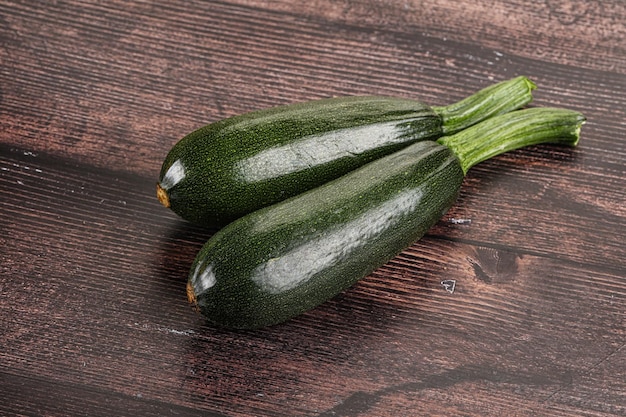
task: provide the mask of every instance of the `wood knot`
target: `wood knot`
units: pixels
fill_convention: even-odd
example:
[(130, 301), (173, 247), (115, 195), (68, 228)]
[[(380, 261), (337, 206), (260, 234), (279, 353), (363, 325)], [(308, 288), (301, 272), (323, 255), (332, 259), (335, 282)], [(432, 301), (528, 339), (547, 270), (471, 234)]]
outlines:
[(491, 248), (484, 248), (478, 247), (475, 252), (475, 256), (467, 258), (474, 268), (476, 278), (488, 284), (500, 283), (513, 281), (518, 273), (519, 262), (519, 256), (513, 252)]

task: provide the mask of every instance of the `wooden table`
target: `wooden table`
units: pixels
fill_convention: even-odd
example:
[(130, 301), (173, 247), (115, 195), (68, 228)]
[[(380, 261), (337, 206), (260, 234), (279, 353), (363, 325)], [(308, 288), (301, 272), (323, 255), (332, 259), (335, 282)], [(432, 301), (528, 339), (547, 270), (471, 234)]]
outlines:
[[(1, 1), (0, 15), (0, 415), (71, 416), (626, 416), (626, 4), (620, 0), (437, 0), (291, 1), (227, 0), (216, 2), (67, 2)], [(566, 107), (584, 112), (588, 119), (578, 149), (539, 145), (498, 157), (471, 169), (457, 204), (422, 240), (334, 300), (284, 324), (258, 331), (230, 331), (211, 326), (188, 305), (184, 291), (188, 268), (202, 244), (214, 231), (195, 228), (158, 204), (154, 190), (163, 157), (178, 139), (201, 125), (253, 109), (331, 96), (376, 94), (416, 98), (435, 106), (451, 103), (489, 84), (523, 74), (539, 84), (534, 105)], [(455, 281), (454, 291), (441, 283)]]

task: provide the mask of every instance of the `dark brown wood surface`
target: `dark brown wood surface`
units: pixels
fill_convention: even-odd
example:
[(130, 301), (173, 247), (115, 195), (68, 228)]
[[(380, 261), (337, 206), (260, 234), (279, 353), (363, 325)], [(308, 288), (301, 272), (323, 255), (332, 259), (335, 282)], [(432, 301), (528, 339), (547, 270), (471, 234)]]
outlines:
[[(0, 1), (0, 416), (63, 416), (626, 416), (626, 3), (620, 0), (434, 0), (292, 1), (227, 0), (186, 2)], [(522, 74), (537, 82), (535, 105), (561, 106), (584, 112), (588, 119), (578, 149), (536, 146), (498, 157), (471, 169), (457, 204), (422, 240), (337, 298), (285, 324), (258, 331), (230, 331), (209, 326), (186, 302), (185, 278), (195, 254), (213, 231), (192, 227), (161, 206), (153, 193), (161, 162), (176, 140), (203, 124), (254, 109), (328, 96), (374, 94), (417, 98), (435, 106), (450, 103), (490, 84)], [(447, 279), (457, 282), (453, 293), (440, 284)]]

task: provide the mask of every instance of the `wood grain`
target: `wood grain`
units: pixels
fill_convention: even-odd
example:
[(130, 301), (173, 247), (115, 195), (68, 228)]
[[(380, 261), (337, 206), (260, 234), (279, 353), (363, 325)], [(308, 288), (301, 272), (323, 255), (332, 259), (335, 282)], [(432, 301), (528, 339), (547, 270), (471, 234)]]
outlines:
[[(132, 12), (120, 4), (107, 9), (88, 4), (57, 22), (53, 9), (22, 5), (7, 19), (9, 28), (4, 37), (8, 76), (16, 80), (7, 87), (29, 85), (28, 91), (6, 90), (2, 95), (12, 111), (3, 120), (2, 128), (12, 132), (12, 143), (28, 148), (34, 135), (46, 135), (47, 140), (33, 149), (130, 170), (136, 173), (156, 175), (159, 163), (173, 143), (191, 130), (208, 122), (249, 110), (325, 96), (360, 94), (388, 94), (415, 97), (434, 105), (451, 103), (495, 81), (525, 73), (549, 89), (558, 88), (565, 82), (587, 83), (589, 89), (577, 89), (577, 109), (587, 109), (586, 102), (604, 94), (601, 89), (609, 85), (616, 90), (614, 108), (618, 111), (617, 120), (623, 120), (625, 88), (624, 76), (608, 75), (604, 85), (597, 83), (597, 72), (571, 74), (568, 65), (537, 66), (536, 61), (476, 45), (432, 38), (421, 33), (388, 31), (374, 36), (368, 28), (316, 20), (303, 20), (289, 15), (215, 2), (207, 15), (166, 8), (168, 20), (150, 10), (135, 10), (141, 17), (141, 25), (130, 18)], [(223, 30), (218, 23), (225, 19), (230, 25)], [(151, 42), (149, 52), (142, 53), (145, 42)], [(20, 36), (33, 25), (40, 29)], [(464, 56), (454, 56), (461, 48), (468, 51)], [(41, 44), (42, 34), (47, 34), (45, 47)], [(64, 126), (71, 128), (72, 135), (65, 134)], [(547, 104), (560, 105), (553, 97)], [(112, 37), (110, 27), (119, 27)], [(155, 151), (146, 153), (146, 145)], [(126, 163), (132, 156), (134, 164)]]
[[(265, 416), (626, 416), (626, 207), (626, 67), (625, 34), (626, 10), (622, 1), (547, 0), (531, 4), (517, 0), (339, 1), (277, 1), (233, 0), (214, 2), (97, 2), (69, 1), (42, 3), (0, 1), (0, 415)], [(232, 331), (211, 327), (187, 304), (184, 287), (189, 266), (203, 242), (216, 231), (193, 228), (160, 205), (153, 192), (162, 159), (177, 139), (202, 124), (249, 110), (321, 97), (362, 94), (383, 94), (418, 98), (435, 106), (452, 102), (490, 84), (519, 74), (528, 75), (539, 84), (534, 105), (567, 107), (584, 112), (588, 119), (578, 149), (534, 146), (485, 162), (470, 171), (458, 201), (426, 237), (337, 298), (285, 324), (258, 331)], [(441, 284), (446, 280), (455, 284), (453, 291)]]
[[(325, 21), (383, 32), (392, 31), (411, 34), (416, 33), (452, 41), (477, 45), (497, 51), (504, 49), (522, 57), (566, 64), (581, 68), (613, 71), (623, 74), (626, 70), (622, 57), (625, 53), (626, 28), (625, 24), (626, 7), (623, 3), (577, 0), (547, 0), (531, 3), (519, 0), (497, 0), (477, 2), (466, 0), (451, 2), (444, 0), (411, 1), (401, 2), (386, 0), (375, 2), (358, 2), (346, 0), (329, 3), (323, 0), (298, 2), (298, 15), (304, 14), (308, 19)], [(281, 0), (267, 4), (272, 10), (290, 14), (294, 7), (291, 1)], [(248, 0), (240, 0), (235, 3), (256, 7), (258, 2)]]

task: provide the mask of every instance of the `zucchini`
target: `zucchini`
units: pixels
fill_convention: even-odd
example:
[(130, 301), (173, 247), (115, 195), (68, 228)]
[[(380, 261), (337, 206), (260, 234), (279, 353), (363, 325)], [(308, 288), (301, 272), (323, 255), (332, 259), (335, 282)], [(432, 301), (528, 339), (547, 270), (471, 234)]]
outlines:
[(157, 188), (157, 195), (160, 202), (188, 221), (206, 226), (221, 226), (243, 215), (323, 184), (373, 160), (420, 140), (435, 140), (445, 134), (454, 133), (491, 116), (517, 109), (531, 101), (534, 84), (525, 77), (518, 77), (511, 80), (495, 84), (455, 104), (444, 107), (431, 107), (414, 100), (385, 97), (341, 97), (266, 109), (230, 118), (202, 127), (183, 138), (171, 149), (163, 163)]
[(292, 198), (241, 217), (215, 233), (201, 249), (191, 268), (187, 286), (187, 297), (211, 323), (231, 328), (257, 328), (283, 322), (330, 299), (388, 261), (426, 233), (454, 203), (466, 173), (471, 166), (505, 151), (532, 144), (553, 143), (576, 145), (584, 118), (580, 113), (561, 109), (533, 108), (494, 117), (454, 135), (435, 141), (419, 142), (363, 166), (341, 177)]

